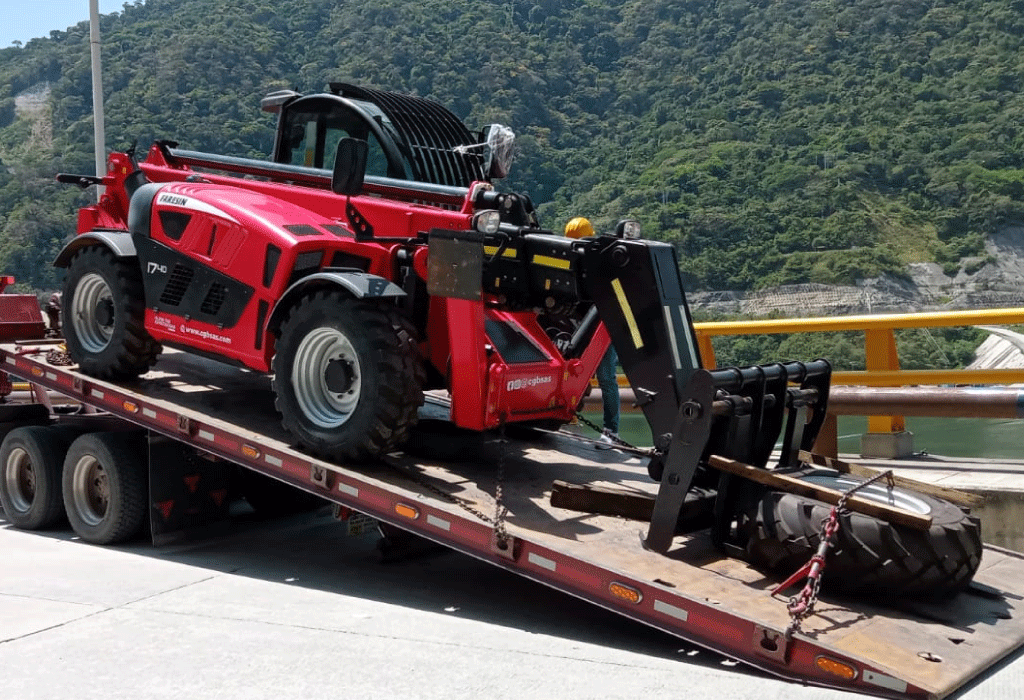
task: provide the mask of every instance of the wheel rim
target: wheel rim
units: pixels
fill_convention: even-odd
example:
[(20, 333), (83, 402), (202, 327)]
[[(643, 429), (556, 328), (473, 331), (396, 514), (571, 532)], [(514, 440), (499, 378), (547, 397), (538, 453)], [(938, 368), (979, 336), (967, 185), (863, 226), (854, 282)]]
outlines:
[[(299, 409), (313, 423), (322, 428), (335, 428), (349, 420), (358, 403), (361, 392), (361, 372), (358, 357), (354, 347), (344, 334), (334, 328), (318, 328), (306, 335), (299, 344), (291, 374), (291, 382)], [(347, 367), (348, 390), (340, 393), (330, 390), (327, 378), (329, 368), (333, 362), (344, 362)]]
[(80, 518), (86, 525), (93, 526), (100, 524), (106, 515), (109, 504), (110, 492), (108, 476), (104, 468), (96, 458), (90, 455), (86, 455), (79, 459), (74, 468), (73, 489), (73, 498), (77, 513)]
[(13, 508), (20, 513), (27, 512), (31, 507), (35, 497), (36, 489), (36, 482), (34, 470), (31, 459), (26, 451), (20, 448), (15, 448), (10, 453), (4, 465), (4, 476), (6, 489)]
[(88, 273), (81, 278), (75, 290), (72, 307), (71, 322), (76, 335), (86, 352), (97, 353), (107, 347), (113, 332), (113, 322), (104, 325), (98, 317), (97, 310), (101, 303), (113, 304), (113, 295), (106, 281), (98, 273)]
[[(932, 510), (931, 505), (911, 493), (898, 488), (890, 490), (883, 481), (874, 483), (857, 491), (854, 495), (868, 500), (898, 508), (920, 515), (930, 515)], [(863, 481), (843, 476), (812, 474), (802, 477), (803, 480), (840, 491), (845, 492)]]

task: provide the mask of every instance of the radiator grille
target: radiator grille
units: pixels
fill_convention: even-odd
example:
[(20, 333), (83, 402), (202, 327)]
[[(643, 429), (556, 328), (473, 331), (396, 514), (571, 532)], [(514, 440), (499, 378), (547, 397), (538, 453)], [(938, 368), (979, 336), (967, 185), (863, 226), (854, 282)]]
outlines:
[(225, 300), (227, 293), (227, 288), (218, 283), (212, 283), (201, 305), (201, 312), (213, 316), (217, 314)]
[(175, 307), (179, 306), (194, 276), (194, 270), (176, 263), (160, 298), (160, 303)]

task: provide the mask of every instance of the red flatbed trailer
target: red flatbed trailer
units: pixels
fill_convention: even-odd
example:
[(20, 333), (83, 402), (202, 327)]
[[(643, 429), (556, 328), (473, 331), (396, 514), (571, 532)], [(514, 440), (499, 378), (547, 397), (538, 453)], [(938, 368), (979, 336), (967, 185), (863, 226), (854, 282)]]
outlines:
[[(600, 452), (569, 436), (539, 432), (537, 439), (498, 440), (484, 435), (467, 459), (448, 463), (395, 452), (379, 464), (349, 468), (314, 458), (292, 447), (274, 411), (269, 378), (181, 352), (165, 353), (152, 372), (132, 384), (115, 384), (87, 377), (70, 367), (51, 364), (54, 343), (27, 341), (0, 344), (2, 370), (110, 417), (147, 430), (150, 437), (150, 517), (156, 534), (178, 505), (156, 493), (163, 469), (190, 484), (192, 492), (223, 495), (222, 491), (194, 488), (201, 475), (158, 459), (159, 446), (171, 445), (262, 473), (357, 512), (503, 568), (782, 677), (796, 681), (886, 697), (942, 699), (1024, 644), (1024, 556), (988, 546), (972, 585), (953, 599), (939, 602), (899, 601), (899, 608), (823, 595), (815, 610), (788, 642), (783, 635), (790, 622), (785, 601), (769, 594), (776, 581), (715, 550), (705, 530), (678, 537), (666, 556), (642, 548), (642, 523), (617, 517), (579, 513), (550, 505), (551, 483), (556, 479), (593, 486), (607, 486), (653, 496), (656, 489), (641, 461), (614, 451)], [(509, 538), (502, 549), (492, 516), (500, 479), (503, 506), (509, 511), (502, 525)], [(426, 417), (443, 418), (447, 408), (443, 401), (427, 401)]]

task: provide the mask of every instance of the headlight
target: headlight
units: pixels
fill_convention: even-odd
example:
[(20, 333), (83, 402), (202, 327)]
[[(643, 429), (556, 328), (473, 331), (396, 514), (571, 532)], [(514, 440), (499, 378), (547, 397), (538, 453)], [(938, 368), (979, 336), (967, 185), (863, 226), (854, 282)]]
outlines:
[(487, 234), (492, 234), (498, 232), (501, 221), (499, 212), (495, 210), (483, 210), (474, 215), (473, 226), (476, 231)]
[(632, 220), (621, 220), (617, 225), (615, 231), (615, 236), (621, 238), (628, 238), (635, 239), (640, 238), (641, 231), (641, 227), (638, 221)]

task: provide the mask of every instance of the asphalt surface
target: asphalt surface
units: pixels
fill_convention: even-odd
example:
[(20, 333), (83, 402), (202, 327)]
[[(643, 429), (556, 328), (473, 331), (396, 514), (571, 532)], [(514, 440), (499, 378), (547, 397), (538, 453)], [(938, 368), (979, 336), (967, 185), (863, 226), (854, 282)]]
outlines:
[[(36, 533), (17, 531), (4, 522), (0, 510), (0, 699), (216, 698), (254, 700), (261, 698), (477, 698), (484, 699), (597, 698), (844, 699), (851, 694), (778, 680), (482, 562), (451, 552), (386, 564), (380, 563), (374, 534), (351, 536), (324, 511), (267, 522), (243, 517), (226, 531), (186, 544), (155, 547), (143, 541), (107, 548), (83, 544), (67, 529)], [(956, 696), (973, 700), (1022, 697), (1024, 658), (1019, 653)]]

